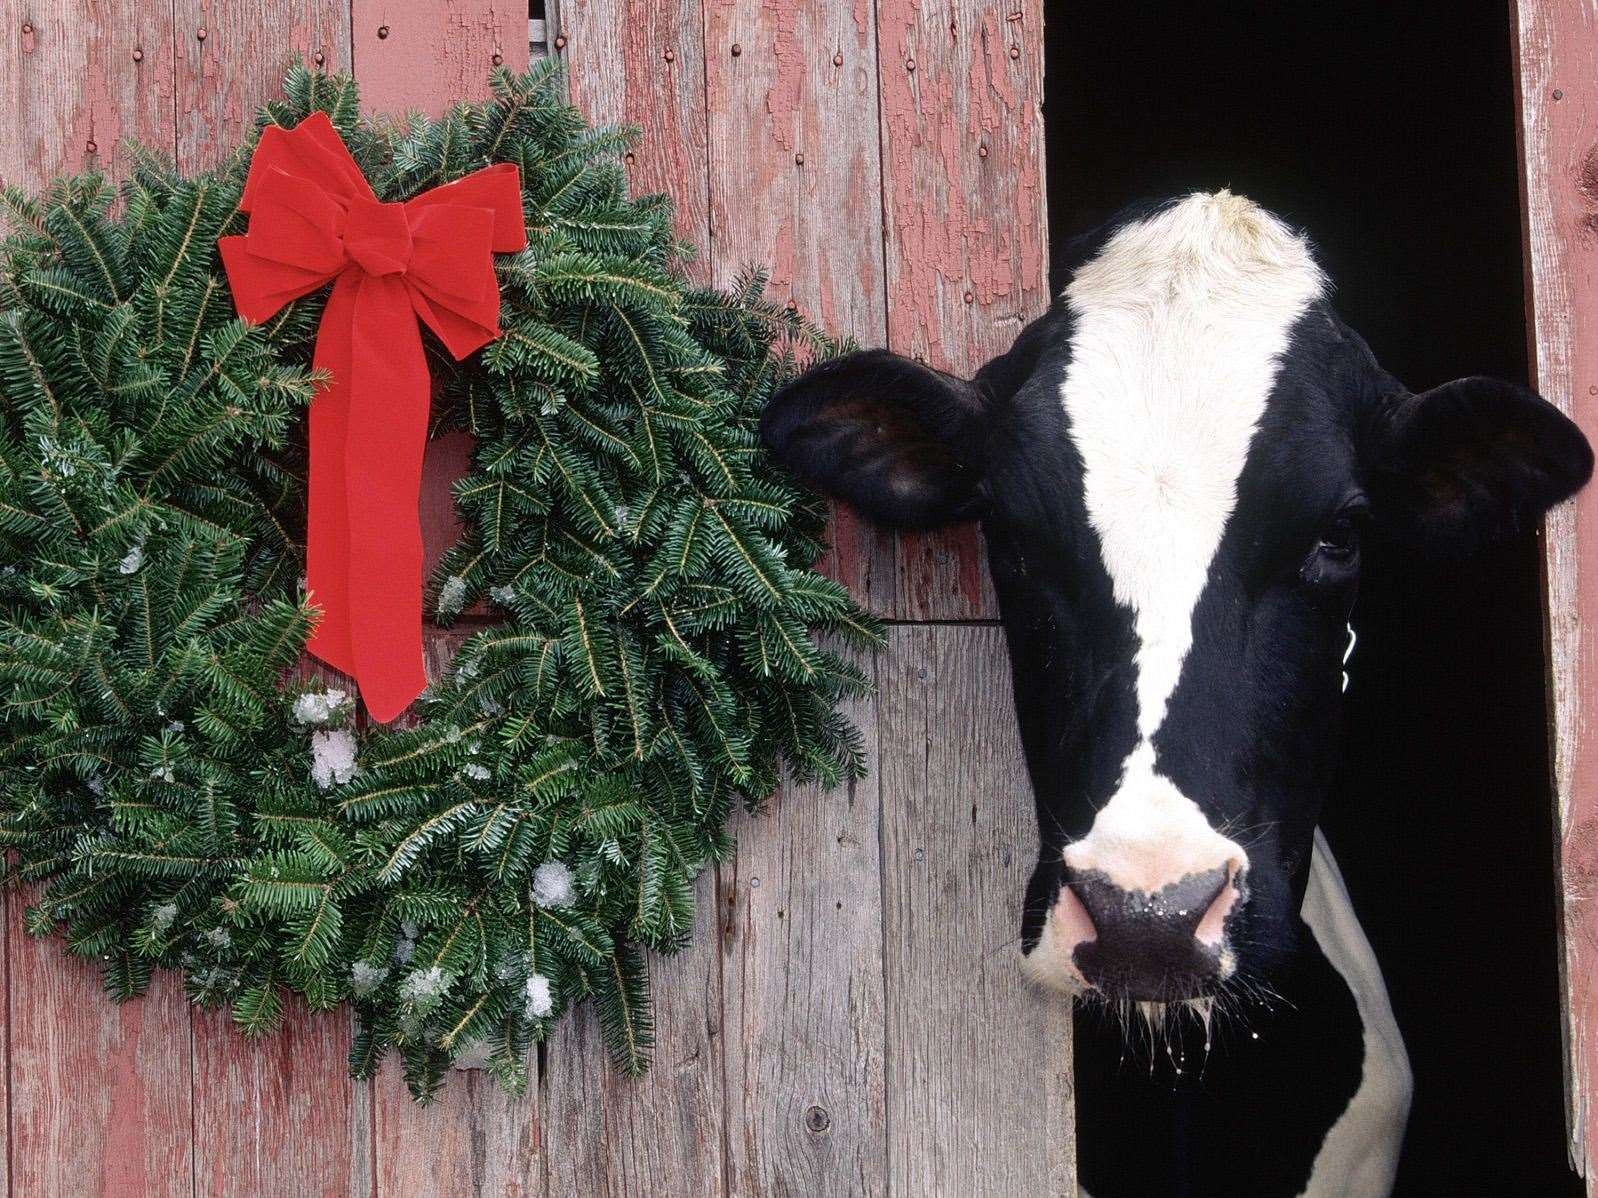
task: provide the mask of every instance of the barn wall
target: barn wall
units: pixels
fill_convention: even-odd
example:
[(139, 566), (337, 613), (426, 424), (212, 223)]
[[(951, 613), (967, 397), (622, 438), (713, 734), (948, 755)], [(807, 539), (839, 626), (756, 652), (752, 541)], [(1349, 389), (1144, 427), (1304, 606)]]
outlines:
[[(1518, 0), (1516, 6), (1529, 318), (1537, 389), (1569, 413), (1598, 444), (1598, 126), (1598, 30), (1587, 8), (1554, 0)], [(1569, 1149), (1572, 1163), (1587, 1180), (1588, 1194), (1598, 1194), (1598, 971), (1598, 753), (1598, 489), (1591, 487), (1549, 515), (1544, 533), (1544, 567), (1551, 667), (1552, 745), (1560, 845)]]
[[(22, 933), (26, 895), (4, 895), (6, 1147), (0, 1165), (16, 1195), (340, 1193), (382, 1194), (1071, 1193), (1069, 1019), (1024, 993), (1014, 963), (1020, 899), (1036, 845), (994, 601), (975, 533), (888, 538), (839, 513), (825, 567), (892, 624), (888, 646), (864, 662), (880, 691), (854, 708), (872, 757), (872, 775), (842, 792), (795, 788), (738, 825), (736, 857), (700, 880), (700, 926), (688, 951), (653, 963), (660, 1045), (653, 1072), (634, 1084), (610, 1072), (593, 1018), (569, 1019), (542, 1053), (539, 1085), (511, 1101), (480, 1074), (455, 1074), (432, 1108), (414, 1108), (392, 1063), (370, 1087), (347, 1080), (348, 1021), (299, 1013), (279, 1036), (252, 1045), (231, 1034), (225, 1016), (190, 1011), (178, 985), (163, 976), (144, 1000), (113, 1009), (91, 968)], [(578, 104), (597, 120), (627, 120), (645, 131), (627, 164), (637, 188), (672, 193), (682, 234), (700, 248), (693, 276), (725, 283), (750, 262), (770, 265), (774, 292), (836, 330), (969, 372), (1046, 305), (1041, 0), (853, 0), (565, 0), (547, 25)], [(0, 0), (0, 179), (38, 188), (59, 171), (124, 169), (121, 139), (133, 135), (198, 170), (233, 145), (294, 54), (356, 75), (372, 108), (431, 110), (481, 90), (491, 62), (527, 63), (528, 13), (502, 0), (169, 0)], [(457, 439), (430, 452), (424, 514), (432, 554), (450, 537), (447, 485), (469, 447)], [(452, 639), (435, 633), (428, 656), (441, 666)]]

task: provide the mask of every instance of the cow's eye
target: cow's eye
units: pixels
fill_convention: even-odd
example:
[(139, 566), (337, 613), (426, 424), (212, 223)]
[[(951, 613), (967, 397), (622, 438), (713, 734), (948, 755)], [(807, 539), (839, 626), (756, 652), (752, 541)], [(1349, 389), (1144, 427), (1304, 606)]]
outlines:
[(1317, 548), (1319, 553), (1335, 561), (1347, 561), (1357, 554), (1359, 546), (1359, 527), (1355, 519), (1347, 514), (1340, 514), (1332, 523), (1322, 531)]
[(1351, 577), (1358, 569), (1361, 530), (1367, 516), (1367, 508), (1363, 500), (1354, 500), (1342, 507), (1333, 518), (1322, 527), (1314, 547), (1301, 570), (1303, 581), (1313, 584), (1332, 584)]

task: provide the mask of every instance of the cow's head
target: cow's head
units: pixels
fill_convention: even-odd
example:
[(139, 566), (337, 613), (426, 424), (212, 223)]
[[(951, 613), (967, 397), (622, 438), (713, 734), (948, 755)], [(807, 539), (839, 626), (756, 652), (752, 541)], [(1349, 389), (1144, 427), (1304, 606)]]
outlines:
[(1524, 528), (1588, 479), (1593, 455), (1578, 428), (1540, 397), (1511, 384), (1471, 377), (1414, 395), (1386, 372), (1328, 304), (1326, 282), (1303, 238), (1249, 201), (1226, 193), (1188, 196), (1128, 218), (1086, 244), (1060, 302), (969, 382), (883, 351), (852, 354), (817, 366), (774, 398), (762, 421), (765, 440), (801, 479), (892, 528), (926, 528), (980, 518), (1009, 643), (1018, 717), (1036, 799), (1041, 851), (1024, 903), (1021, 944), (1028, 974), (1062, 991), (1155, 1002), (1202, 997), (1263, 981), (1294, 947), (1312, 833), (1335, 766), (1344, 629), (1360, 578), (1362, 536), (1381, 536), (1408, 550), (1453, 553)]

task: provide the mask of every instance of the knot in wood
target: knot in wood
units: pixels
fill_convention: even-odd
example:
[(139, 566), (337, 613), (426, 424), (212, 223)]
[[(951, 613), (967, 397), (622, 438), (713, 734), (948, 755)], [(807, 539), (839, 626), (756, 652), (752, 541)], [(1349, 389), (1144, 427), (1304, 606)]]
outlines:
[(830, 1126), (830, 1115), (825, 1108), (818, 1105), (812, 1105), (805, 1111), (804, 1119), (807, 1129), (813, 1133), (819, 1134), (828, 1130)]

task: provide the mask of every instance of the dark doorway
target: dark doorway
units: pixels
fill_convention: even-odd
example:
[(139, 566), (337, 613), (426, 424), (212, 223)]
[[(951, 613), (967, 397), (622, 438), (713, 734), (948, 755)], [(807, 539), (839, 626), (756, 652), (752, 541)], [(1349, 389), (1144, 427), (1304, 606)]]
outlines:
[[(1050, 5), (1046, 24), (1049, 203), (1054, 246), (1101, 222), (1128, 201), (1225, 186), (1254, 198), (1310, 233), (1337, 288), (1335, 304), (1388, 368), (1415, 390), (1473, 372), (1527, 380), (1510, 5), (1503, 0), (1413, 0), (1261, 5), (1215, 0), (1071, 0)], [(1351, 670), (1343, 791), (1324, 822), (1386, 976), (1418, 1078), (1398, 1195), (1580, 1195), (1564, 1153), (1554, 868), (1537, 545), (1530, 536), (1460, 568), (1370, 560), (1354, 620), (1361, 637)], [(1397, 836), (1362, 836), (1376, 810), (1401, 830)]]

